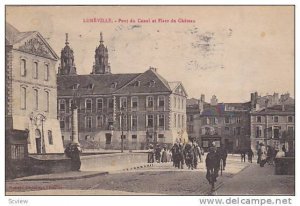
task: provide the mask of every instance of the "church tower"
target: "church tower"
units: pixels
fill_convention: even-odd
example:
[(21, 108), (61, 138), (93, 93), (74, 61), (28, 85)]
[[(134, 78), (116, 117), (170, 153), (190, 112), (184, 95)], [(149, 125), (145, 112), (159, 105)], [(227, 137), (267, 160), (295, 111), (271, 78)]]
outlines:
[(109, 74), (111, 73), (111, 69), (109, 64), (108, 61), (108, 51), (107, 47), (104, 46), (103, 41), (104, 43), (102, 33), (101, 31), (100, 36), (100, 45), (96, 48), (95, 53), (95, 62), (93, 66), (93, 70), (91, 74)]
[(61, 61), (60, 65), (58, 69), (58, 75), (77, 75), (76, 69), (74, 61), (74, 57), (73, 50), (70, 48), (68, 40), (68, 33), (66, 33), (66, 38), (65, 47), (62, 49), (61, 54)]

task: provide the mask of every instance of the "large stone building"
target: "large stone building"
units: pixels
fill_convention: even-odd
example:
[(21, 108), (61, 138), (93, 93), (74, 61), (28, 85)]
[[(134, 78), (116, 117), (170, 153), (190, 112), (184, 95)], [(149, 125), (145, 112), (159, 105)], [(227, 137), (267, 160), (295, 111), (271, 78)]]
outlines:
[[(212, 141), (214, 141), (218, 147), (222, 144), (226, 147), (229, 152), (235, 152), (242, 149), (248, 148), (250, 145), (250, 117), (249, 113), (250, 109), (250, 102), (242, 103), (218, 103), (216, 96), (213, 96), (210, 103), (206, 103), (205, 100), (204, 95), (200, 95), (202, 96), (197, 104), (200, 112), (196, 111), (194, 115), (190, 112), (188, 117), (189, 121), (193, 118), (193, 130), (191, 134), (190, 132), (192, 138), (195, 138), (204, 149), (207, 149)], [(186, 109), (191, 111), (191, 106)]]
[(278, 149), (284, 145), (288, 149), (286, 150), (294, 151), (295, 147), (295, 108), (294, 99), (290, 97), (288, 93), (281, 95), (281, 97), (276, 93), (262, 97), (258, 96), (256, 92), (251, 95), (252, 108), (251, 115), (251, 148), (257, 151), (259, 143), (263, 143), (274, 147)]
[(6, 48), (5, 55), (5, 79), (6, 83), (5, 92), (5, 115), (6, 147), (7, 157), (13, 160), (22, 159), (27, 152), (32, 154), (57, 153), (63, 153), (63, 143), (61, 138), (61, 134), (57, 117), (57, 91), (55, 65), (58, 59), (58, 57), (40, 33), (36, 31), (24, 32), (19, 31), (11, 25), (7, 23), (6, 28), (5, 44)]
[(95, 51), (95, 62), (90, 75), (77, 75), (74, 63), (74, 56), (73, 51), (69, 46), (69, 42), (66, 40), (66, 45), (61, 52), (61, 64), (57, 75), (58, 91), (58, 110), (61, 128), (64, 140), (70, 140), (71, 132), (71, 112), (70, 108), (73, 101), (78, 105), (79, 137), (81, 144), (89, 144), (86, 142), (91, 142), (102, 148), (120, 149), (121, 145), (121, 135), (123, 132), (123, 143), (125, 149), (144, 149), (149, 142), (171, 144), (177, 141), (187, 141), (186, 126), (186, 100), (187, 94), (183, 86), (180, 82), (168, 82), (163, 77), (158, 74), (157, 69), (151, 68), (142, 73), (132, 73), (112, 74), (108, 59), (108, 49), (104, 46), (102, 34), (100, 36), (100, 44)]

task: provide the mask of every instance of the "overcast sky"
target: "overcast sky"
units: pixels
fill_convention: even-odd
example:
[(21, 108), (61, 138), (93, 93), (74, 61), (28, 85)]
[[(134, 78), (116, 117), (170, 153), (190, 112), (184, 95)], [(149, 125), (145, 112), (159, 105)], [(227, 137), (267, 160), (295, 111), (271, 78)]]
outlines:
[[(130, 73), (143, 72), (151, 66), (158, 68), (158, 72), (169, 81), (181, 81), (188, 93), (189, 97), (199, 98), (201, 94), (205, 94), (208, 101), (214, 93), (221, 102), (234, 102), (249, 101), (250, 93), (255, 91), (263, 95), (267, 94), (290, 92), (294, 97), (294, 8), (286, 6), (257, 7), (253, 6), (245, 7), (215, 6), (158, 7), (152, 6), (112, 7), (106, 6), (64, 7), (56, 6), (36, 7), (6, 7), (6, 20), (21, 31), (30, 31), (35, 30), (40, 32), (59, 56), (65, 41), (65, 33), (69, 33), (69, 42), (75, 53), (75, 60), (78, 74), (90, 74), (94, 60), (95, 49), (99, 44), (100, 32), (103, 31), (104, 43), (108, 48), (112, 73)], [(94, 18), (112, 18), (112, 23), (88, 23), (83, 20)], [(149, 20), (160, 19), (170, 20), (174, 19), (177, 23), (143, 23), (138, 20)], [(179, 18), (188, 20), (192, 23), (179, 23)], [(131, 19), (136, 23), (124, 22)], [(118, 22), (121, 18), (123, 23)]]

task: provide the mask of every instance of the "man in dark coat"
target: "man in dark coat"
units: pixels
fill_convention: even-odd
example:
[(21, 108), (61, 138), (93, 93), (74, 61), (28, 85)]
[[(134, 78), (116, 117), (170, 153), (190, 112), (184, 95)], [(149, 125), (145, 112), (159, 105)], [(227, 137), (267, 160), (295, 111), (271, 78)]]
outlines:
[(223, 170), (225, 170), (227, 157), (228, 155), (227, 149), (222, 145), (221, 144), (220, 153), (220, 158), (222, 159), (223, 165)]
[(210, 146), (209, 151), (206, 157), (206, 164), (207, 172), (206, 177), (209, 182), (209, 184), (213, 184), (212, 183), (217, 181), (218, 174), (220, 166), (220, 155), (217, 151), (217, 149), (213, 141), (211, 148)]
[(75, 143), (76, 144), (71, 144), (67, 147), (65, 151), (67, 156), (71, 158), (71, 170), (74, 171), (79, 171), (81, 166), (80, 154), (81, 150), (79, 144)]

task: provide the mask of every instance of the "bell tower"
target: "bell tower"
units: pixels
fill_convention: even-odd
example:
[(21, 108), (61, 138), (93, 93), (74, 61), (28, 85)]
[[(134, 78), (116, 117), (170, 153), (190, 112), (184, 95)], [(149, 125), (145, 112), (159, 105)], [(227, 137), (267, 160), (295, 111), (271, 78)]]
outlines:
[(101, 31), (100, 36), (100, 45), (96, 48), (95, 53), (95, 62), (93, 66), (93, 70), (91, 74), (110, 74), (111, 72), (110, 64), (108, 62), (108, 51), (107, 47), (104, 46), (103, 42), (103, 36)]
[(76, 68), (74, 61), (74, 57), (73, 50), (70, 48), (68, 40), (68, 33), (66, 33), (66, 38), (65, 47), (62, 49), (61, 54), (61, 61), (60, 65), (58, 69), (58, 75), (77, 75)]

